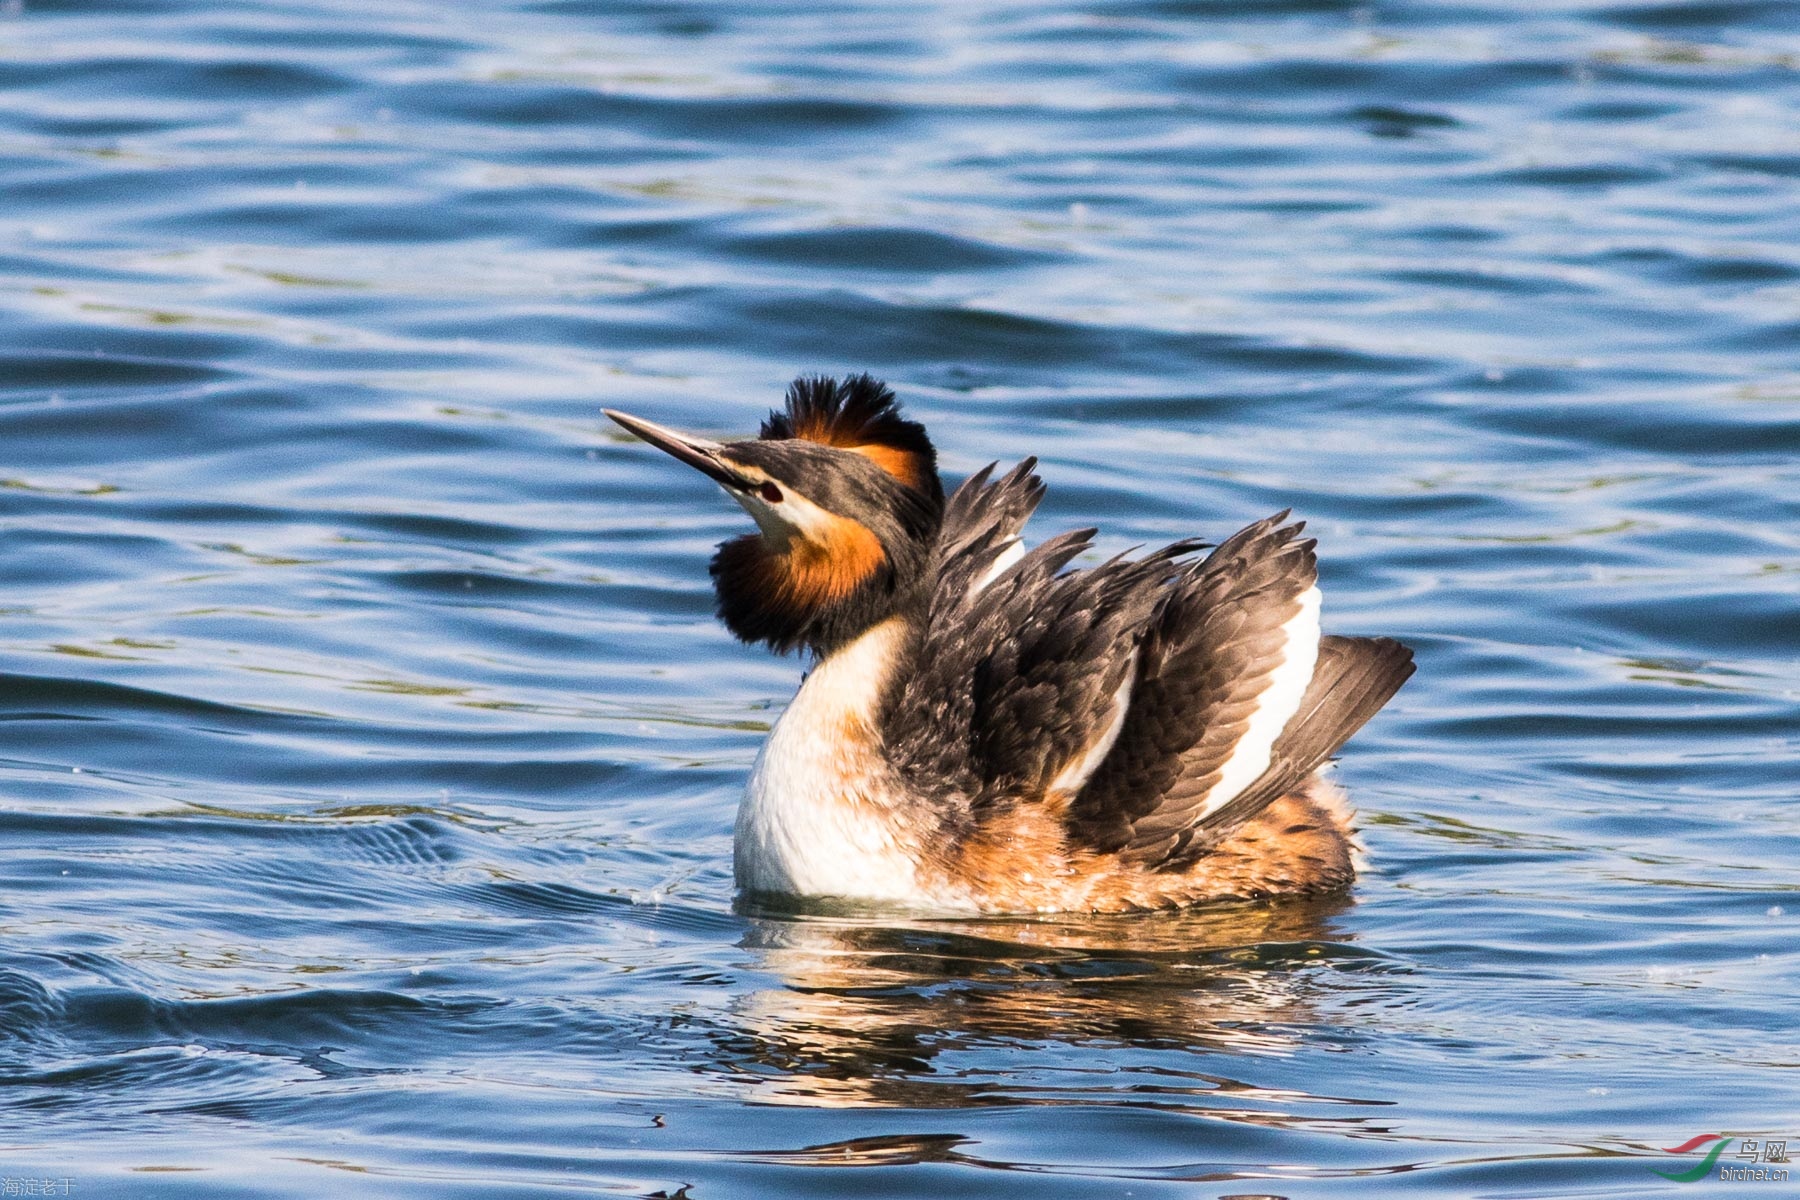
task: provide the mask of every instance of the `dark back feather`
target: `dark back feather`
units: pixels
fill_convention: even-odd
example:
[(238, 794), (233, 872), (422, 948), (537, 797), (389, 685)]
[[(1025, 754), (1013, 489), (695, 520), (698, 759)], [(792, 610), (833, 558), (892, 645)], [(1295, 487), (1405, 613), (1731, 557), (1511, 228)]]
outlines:
[(1179, 560), (1199, 543), (1181, 542), (1133, 562), (1120, 557), (1086, 570), (1066, 571), (1070, 561), (1089, 548), (1094, 530), (1062, 533), (1034, 548), (989, 581), (987, 576), (1014, 542), (1044, 490), (1028, 460), (994, 483), (987, 468), (966, 482), (948, 502), (937, 572), (911, 675), (904, 680), (883, 724), (889, 756), (914, 786), (975, 811), (997, 803), (1041, 797), (1060, 772), (1089, 752), (1111, 722), (1115, 699), (1130, 677), (1138, 639), (1167, 586), (1183, 570)]
[(990, 465), (966, 481), (947, 501), (925, 610), (910, 657), (914, 669), (894, 684), (881, 723), (888, 758), (913, 789), (938, 803), (948, 837), (977, 824), (988, 809), (1072, 793), (1065, 818), (1074, 842), (1155, 869), (1183, 868), (1302, 781), (1381, 707), (1412, 671), (1410, 651), (1387, 639), (1323, 638), (1311, 681), (1273, 744), (1267, 769), (1234, 797), (1211, 794), (1251, 722), (1280, 719), (1257, 711), (1259, 700), (1288, 654), (1289, 629), (1316, 580), (1314, 544), (1284, 512), (1245, 528), (1198, 563), (1186, 558), (1205, 544), (1179, 541), (1134, 561), (1120, 556), (1092, 568), (1069, 570), (1070, 562), (1091, 547), (1092, 529), (1059, 534), (996, 571), (1042, 497), (1043, 487), (1029, 459), (996, 481)]

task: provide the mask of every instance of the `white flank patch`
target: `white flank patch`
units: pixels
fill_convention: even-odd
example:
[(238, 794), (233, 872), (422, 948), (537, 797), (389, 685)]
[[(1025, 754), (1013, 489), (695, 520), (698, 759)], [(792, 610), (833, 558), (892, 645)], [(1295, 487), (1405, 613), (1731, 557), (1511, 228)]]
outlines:
[(1245, 731), (1224, 764), (1219, 781), (1211, 788), (1199, 815), (1204, 816), (1223, 806), (1259, 777), (1269, 765), (1273, 743), (1296, 712), (1315, 669), (1321, 632), (1319, 616), (1321, 597), (1316, 585), (1299, 596), (1300, 609), (1283, 627), (1285, 638), (1282, 662), (1271, 673)]
[(972, 595), (984, 589), (1024, 557), (1026, 553), (1026, 549), (1021, 539), (1015, 537), (1001, 553), (985, 574), (971, 587), (970, 594)]
[[(897, 810), (887, 789), (885, 763), (871, 727), (872, 709), (893, 663), (903, 627), (895, 620), (877, 626), (814, 667), (758, 754), (736, 821), (734, 871), (737, 887), (751, 892), (915, 902), (921, 899), (915, 868), (916, 847), (902, 844), (907, 813)], [(866, 739), (847, 736), (851, 730), (867, 731)]]

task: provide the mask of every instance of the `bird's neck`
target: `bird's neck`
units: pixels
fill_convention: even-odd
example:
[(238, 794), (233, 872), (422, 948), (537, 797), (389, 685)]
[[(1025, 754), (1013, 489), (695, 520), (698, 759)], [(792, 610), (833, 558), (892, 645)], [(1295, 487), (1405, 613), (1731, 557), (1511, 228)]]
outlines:
[(807, 678), (829, 667), (833, 676), (856, 676), (870, 693), (884, 699), (905, 672), (925, 628), (932, 596), (922, 588), (913, 588), (868, 604), (863, 621), (845, 621), (833, 630), (833, 637), (812, 643), (812, 669)]
[(779, 653), (804, 649), (822, 663), (861, 638), (867, 632), (895, 618), (922, 623), (929, 598), (917, 563), (906, 562), (900, 570), (884, 555), (859, 574), (825, 575), (830, 586), (815, 586), (805, 570), (805, 556), (772, 548), (764, 537), (752, 534), (722, 544), (712, 566), (720, 618), (735, 635), (747, 642), (763, 642)]
[(870, 627), (828, 653), (819, 656), (801, 684), (799, 697), (807, 697), (809, 710), (822, 717), (829, 712), (831, 725), (842, 727), (858, 727), (857, 732), (874, 731), (884, 712), (889, 692), (898, 681), (899, 669), (917, 638), (917, 627), (905, 617), (897, 614)]

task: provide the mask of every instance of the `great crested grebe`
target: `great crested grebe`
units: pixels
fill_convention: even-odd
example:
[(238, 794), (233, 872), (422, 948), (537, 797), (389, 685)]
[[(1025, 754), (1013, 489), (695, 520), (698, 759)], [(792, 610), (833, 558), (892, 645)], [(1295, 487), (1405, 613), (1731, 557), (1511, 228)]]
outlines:
[(721, 619), (740, 640), (813, 655), (816, 662), (759, 753), (735, 825), (735, 879), (743, 894), (843, 898), (978, 912), (1118, 911), (1344, 889), (1354, 877), (1349, 808), (1317, 771), (1412, 675), (1412, 652), (1392, 639), (1321, 636), (1314, 544), (1284, 512), (1247, 526), (1199, 559), (1203, 543), (1182, 540), (1132, 561), (1120, 556), (1084, 569), (1067, 569), (1096, 531), (1066, 532), (1025, 551), (1019, 535), (1045, 490), (1029, 458), (996, 480), (990, 465), (945, 498), (931, 441), (884, 384), (867, 376), (797, 379), (755, 438), (718, 444), (607, 409), (619, 425), (718, 482), (760, 528), (721, 545), (711, 565)]

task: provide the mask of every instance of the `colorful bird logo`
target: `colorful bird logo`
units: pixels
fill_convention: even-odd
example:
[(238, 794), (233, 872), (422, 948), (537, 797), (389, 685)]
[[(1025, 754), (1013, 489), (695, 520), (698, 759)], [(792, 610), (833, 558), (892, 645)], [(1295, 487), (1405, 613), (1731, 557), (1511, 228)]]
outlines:
[(1664, 1148), (1665, 1153), (1685, 1154), (1708, 1142), (1715, 1143), (1700, 1163), (1689, 1170), (1677, 1173), (1654, 1171), (1658, 1175), (1675, 1182), (1695, 1182), (1708, 1175), (1725, 1147), (1734, 1139), (1718, 1134), (1699, 1135), (1676, 1147)]

